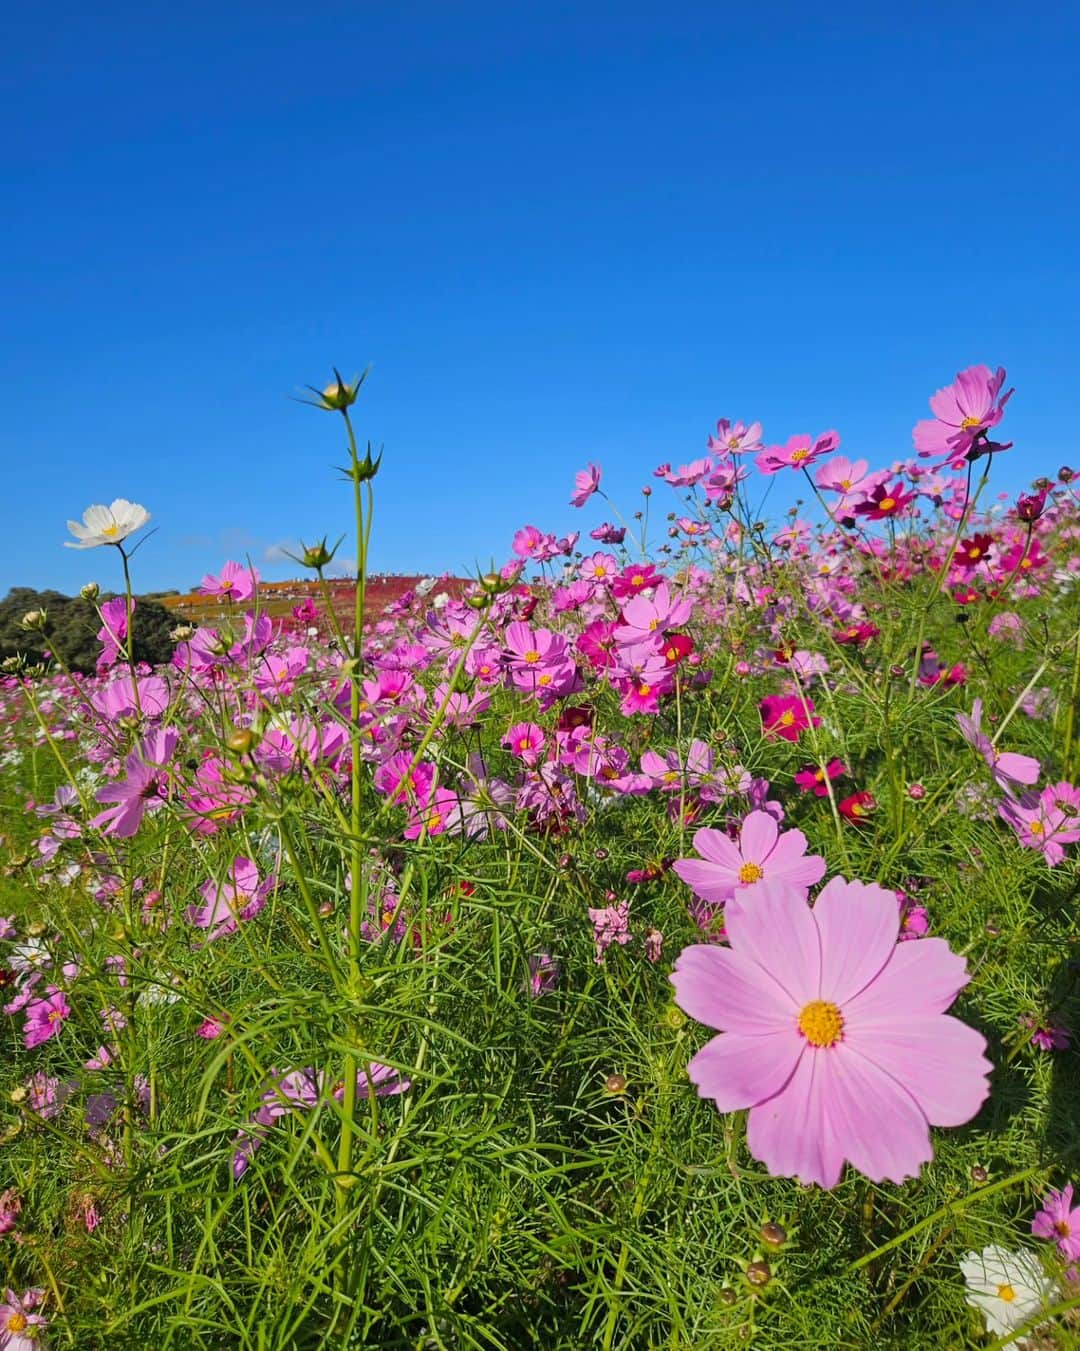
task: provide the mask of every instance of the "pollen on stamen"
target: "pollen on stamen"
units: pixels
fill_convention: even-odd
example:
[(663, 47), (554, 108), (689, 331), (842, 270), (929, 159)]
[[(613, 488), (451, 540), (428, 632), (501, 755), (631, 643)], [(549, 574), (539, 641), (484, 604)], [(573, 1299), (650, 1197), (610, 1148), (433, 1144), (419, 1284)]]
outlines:
[(741, 883), (749, 885), (761, 880), (764, 876), (764, 870), (760, 865), (751, 861), (743, 863), (739, 870), (738, 876)]
[(838, 1007), (829, 1001), (816, 1000), (804, 1005), (798, 1019), (798, 1027), (811, 1045), (821, 1048), (830, 1047), (842, 1038), (844, 1019)]

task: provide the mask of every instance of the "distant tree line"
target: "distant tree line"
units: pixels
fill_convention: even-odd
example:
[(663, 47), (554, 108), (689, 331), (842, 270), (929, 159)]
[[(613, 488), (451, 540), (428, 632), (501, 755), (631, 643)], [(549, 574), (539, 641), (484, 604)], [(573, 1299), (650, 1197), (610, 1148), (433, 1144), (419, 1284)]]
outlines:
[[(53, 590), (40, 591), (27, 587), (14, 587), (0, 603), (0, 660), (22, 654), (31, 663), (40, 661), (45, 651), (56, 652), (72, 669), (85, 674), (93, 673), (102, 650), (97, 634), (102, 625), (94, 604), (79, 597), (70, 597)], [(136, 661), (157, 665), (171, 660), (174, 645), (169, 635), (177, 620), (165, 607), (152, 600), (139, 597), (137, 601), (133, 620), (134, 654)], [(24, 615), (35, 610), (47, 611), (46, 630), (25, 630), (21, 624)], [(113, 593), (102, 593), (98, 603), (111, 599)]]

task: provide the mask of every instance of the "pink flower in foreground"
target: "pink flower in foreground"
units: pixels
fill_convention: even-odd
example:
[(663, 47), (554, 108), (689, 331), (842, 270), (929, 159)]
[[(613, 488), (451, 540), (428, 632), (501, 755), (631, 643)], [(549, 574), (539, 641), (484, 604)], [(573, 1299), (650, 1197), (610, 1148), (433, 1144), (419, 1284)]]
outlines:
[(712, 1097), (721, 1113), (749, 1108), (747, 1146), (772, 1174), (832, 1188), (839, 1180), (845, 1160), (874, 1181), (903, 1181), (933, 1157), (928, 1127), (958, 1125), (973, 1118), (988, 1094), (985, 1042), (975, 1030), (944, 1013), (968, 979), (964, 962), (937, 937), (899, 945), (896, 894), (876, 885), (834, 878), (823, 888), (812, 910), (798, 892), (781, 885), (761, 885), (749, 903), (729, 906), (725, 915), (730, 948), (696, 944), (683, 950), (672, 974), (677, 1003), (686, 1013), (720, 1032), (689, 1061), (688, 1072), (702, 1097)]
[(702, 859), (679, 859), (672, 864), (673, 870), (701, 899), (715, 904), (728, 901), (747, 889), (765, 883), (782, 885), (805, 898), (809, 888), (820, 880), (826, 869), (825, 858), (806, 854), (807, 840), (801, 831), (792, 830), (781, 833), (774, 817), (767, 810), (752, 811), (744, 820), (737, 843), (732, 841), (724, 831), (706, 827), (695, 832), (693, 844)]
[(954, 383), (938, 391), (929, 401), (935, 419), (919, 421), (913, 430), (913, 442), (921, 458), (937, 456), (950, 460), (962, 460), (980, 435), (1002, 420), (1004, 407), (1013, 392), (1012, 388), (999, 398), (1005, 378), (1005, 370), (999, 367), (993, 375), (986, 365), (976, 365), (958, 373)]
[(586, 470), (577, 472), (575, 476), (575, 488), (569, 504), (578, 508), (582, 507), (591, 496), (599, 490), (601, 475), (601, 468), (590, 462)]
[(1034, 1236), (1054, 1241), (1064, 1256), (1070, 1260), (1080, 1259), (1080, 1206), (1073, 1207), (1073, 1187), (1071, 1182), (1060, 1191), (1051, 1189), (1043, 1201), (1042, 1207), (1033, 1218), (1030, 1230)]

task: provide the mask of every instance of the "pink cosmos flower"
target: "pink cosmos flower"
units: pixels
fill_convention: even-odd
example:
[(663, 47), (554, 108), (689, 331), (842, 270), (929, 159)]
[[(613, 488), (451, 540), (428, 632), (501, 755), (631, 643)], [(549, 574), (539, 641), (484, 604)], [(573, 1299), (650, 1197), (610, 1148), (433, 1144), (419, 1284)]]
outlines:
[(1020, 1017), (1020, 1025), (1030, 1032), (1029, 1039), (1031, 1044), (1041, 1050), (1048, 1052), (1068, 1049), (1071, 1041), (1071, 1032), (1065, 1025), (1054, 1022), (1048, 1018), (1030, 1014)]
[(964, 962), (940, 938), (899, 945), (896, 894), (876, 885), (833, 878), (810, 909), (801, 893), (781, 884), (762, 884), (749, 902), (726, 908), (728, 948), (697, 944), (682, 951), (671, 978), (680, 1008), (719, 1033), (692, 1058), (687, 1069), (701, 1096), (712, 1098), (721, 1113), (750, 1108), (746, 1145), (771, 1173), (830, 1188), (839, 1181), (845, 1160), (874, 1181), (903, 1181), (933, 1157), (928, 1127), (958, 1125), (973, 1118), (988, 1094), (984, 1038), (945, 1011), (968, 980)]
[(277, 875), (272, 873), (262, 881), (257, 866), (250, 858), (236, 857), (231, 865), (227, 876), (220, 884), (212, 879), (204, 882), (200, 888), (204, 904), (189, 906), (185, 913), (186, 919), (197, 928), (209, 930), (206, 941), (211, 942), (236, 932), (240, 922), (245, 922), (253, 918), (264, 908), (267, 898), (277, 885)]
[(43, 1345), (41, 1334), (48, 1321), (45, 1317), (33, 1311), (42, 1303), (44, 1292), (42, 1288), (33, 1288), (24, 1292), (20, 1299), (10, 1287), (6, 1292), (5, 1302), (0, 1305), (0, 1351), (42, 1351)]
[(755, 457), (755, 465), (763, 474), (773, 474), (785, 468), (800, 469), (807, 468), (813, 463), (834, 451), (840, 445), (840, 436), (834, 431), (828, 431), (815, 438), (805, 434), (793, 435), (784, 446), (775, 445), (767, 447)]
[(15, 1229), (22, 1206), (21, 1199), (15, 1191), (9, 1188), (0, 1193), (0, 1236), (5, 1235)]
[(823, 769), (816, 766), (810, 766), (796, 773), (793, 780), (803, 792), (810, 791), (820, 798), (828, 795), (827, 781), (832, 781), (844, 775), (847, 771), (841, 760), (834, 758)]
[(624, 946), (630, 941), (629, 922), (629, 901), (624, 901), (616, 903), (599, 909), (588, 908), (588, 916), (594, 927), (594, 938), (596, 945), (596, 964), (602, 964), (606, 950), (612, 943)]
[(793, 742), (797, 741), (801, 732), (811, 726), (818, 727), (822, 720), (814, 715), (814, 702), (793, 696), (768, 696), (760, 701), (759, 708), (764, 735), (768, 738), (778, 737)]
[(206, 574), (202, 580), (200, 591), (205, 595), (225, 598), (231, 601), (243, 602), (252, 598), (260, 578), (258, 572), (252, 567), (247, 567), (230, 560), (225, 563), (218, 575)]
[(1031, 1231), (1034, 1236), (1054, 1241), (1065, 1258), (1072, 1260), (1080, 1259), (1080, 1206), (1073, 1206), (1073, 1187), (1070, 1182), (1061, 1191), (1051, 1189), (1043, 1201), (1042, 1206), (1032, 1220)]
[(549, 953), (540, 953), (529, 958), (528, 963), (529, 976), (528, 983), (528, 990), (531, 996), (535, 998), (554, 989), (559, 978), (559, 967)]
[(983, 758), (998, 786), (1007, 791), (1016, 786), (1029, 786), (1037, 782), (1041, 769), (1039, 761), (1031, 757), (1015, 753), (998, 751), (987, 736), (981, 731), (982, 701), (977, 697), (973, 702), (971, 717), (960, 712), (955, 716), (964, 738)]
[(64, 1023), (72, 1012), (63, 992), (51, 985), (43, 998), (34, 1000), (27, 1005), (25, 1011), (26, 1020), (23, 1032), (24, 1045), (29, 1050), (60, 1034)]
[(929, 401), (935, 419), (919, 421), (913, 430), (913, 443), (921, 458), (938, 457), (944, 460), (963, 460), (979, 437), (1002, 420), (1004, 407), (1014, 391), (1010, 390), (999, 396), (1006, 377), (1005, 369), (999, 367), (993, 375), (986, 365), (976, 365), (958, 373), (954, 383), (937, 391)]
[(601, 478), (601, 468), (590, 462), (586, 470), (577, 472), (575, 476), (575, 488), (569, 504), (578, 508), (582, 507), (591, 496), (599, 490)]
[(179, 734), (174, 728), (156, 729), (125, 759), (126, 777), (124, 781), (102, 788), (97, 794), (97, 801), (116, 803), (92, 819), (91, 825), (117, 837), (128, 838), (136, 833), (147, 810), (161, 805), (168, 793), (169, 777), (167, 767), (179, 742)]
[(704, 826), (695, 833), (693, 843), (701, 859), (681, 859), (674, 862), (673, 870), (702, 899), (715, 904), (723, 903), (762, 883), (782, 884), (805, 898), (810, 887), (821, 880), (827, 864), (822, 856), (806, 855), (807, 840), (801, 831), (792, 830), (781, 833), (774, 817), (767, 811), (757, 810), (749, 813), (743, 822), (737, 843), (732, 841), (725, 832)]
[(761, 440), (762, 428), (760, 423), (756, 422), (746, 426), (740, 422), (733, 422), (722, 418), (717, 423), (716, 435), (709, 437), (707, 449), (714, 454), (739, 454), (759, 451), (764, 447)]
[(501, 743), (515, 756), (531, 767), (538, 763), (545, 744), (545, 736), (543, 731), (536, 723), (522, 722), (510, 726)]

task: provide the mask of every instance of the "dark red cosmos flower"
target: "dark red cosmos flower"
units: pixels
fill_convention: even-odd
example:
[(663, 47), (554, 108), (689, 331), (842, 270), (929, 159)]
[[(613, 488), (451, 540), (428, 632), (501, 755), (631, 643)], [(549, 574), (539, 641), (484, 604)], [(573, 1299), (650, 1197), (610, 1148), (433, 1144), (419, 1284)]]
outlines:
[(916, 494), (904, 492), (903, 484), (899, 482), (891, 487), (886, 484), (878, 485), (866, 499), (855, 507), (855, 514), (865, 516), (872, 520), (881, 520), (898, 514), (915, 500)]
[(665, 637), (663, 652), (667, 666), (675, 666), (689, 656), (694, 650), (694, 641), (685, 634), (675, 633)]
[(872, 623), (863, 622), (849, 625), (845, 628), (834, 632), (833, 637), (838, 644), (856, 644), (868, 642), (879, 635), (880, 629)]
[(873, 795), (866, 791), (860, 791), (844, 799), (838, 803), (838, 809), (841, 815), (847, 819), (858, 823), (864, 820), (876, 810), (877, 804)]

